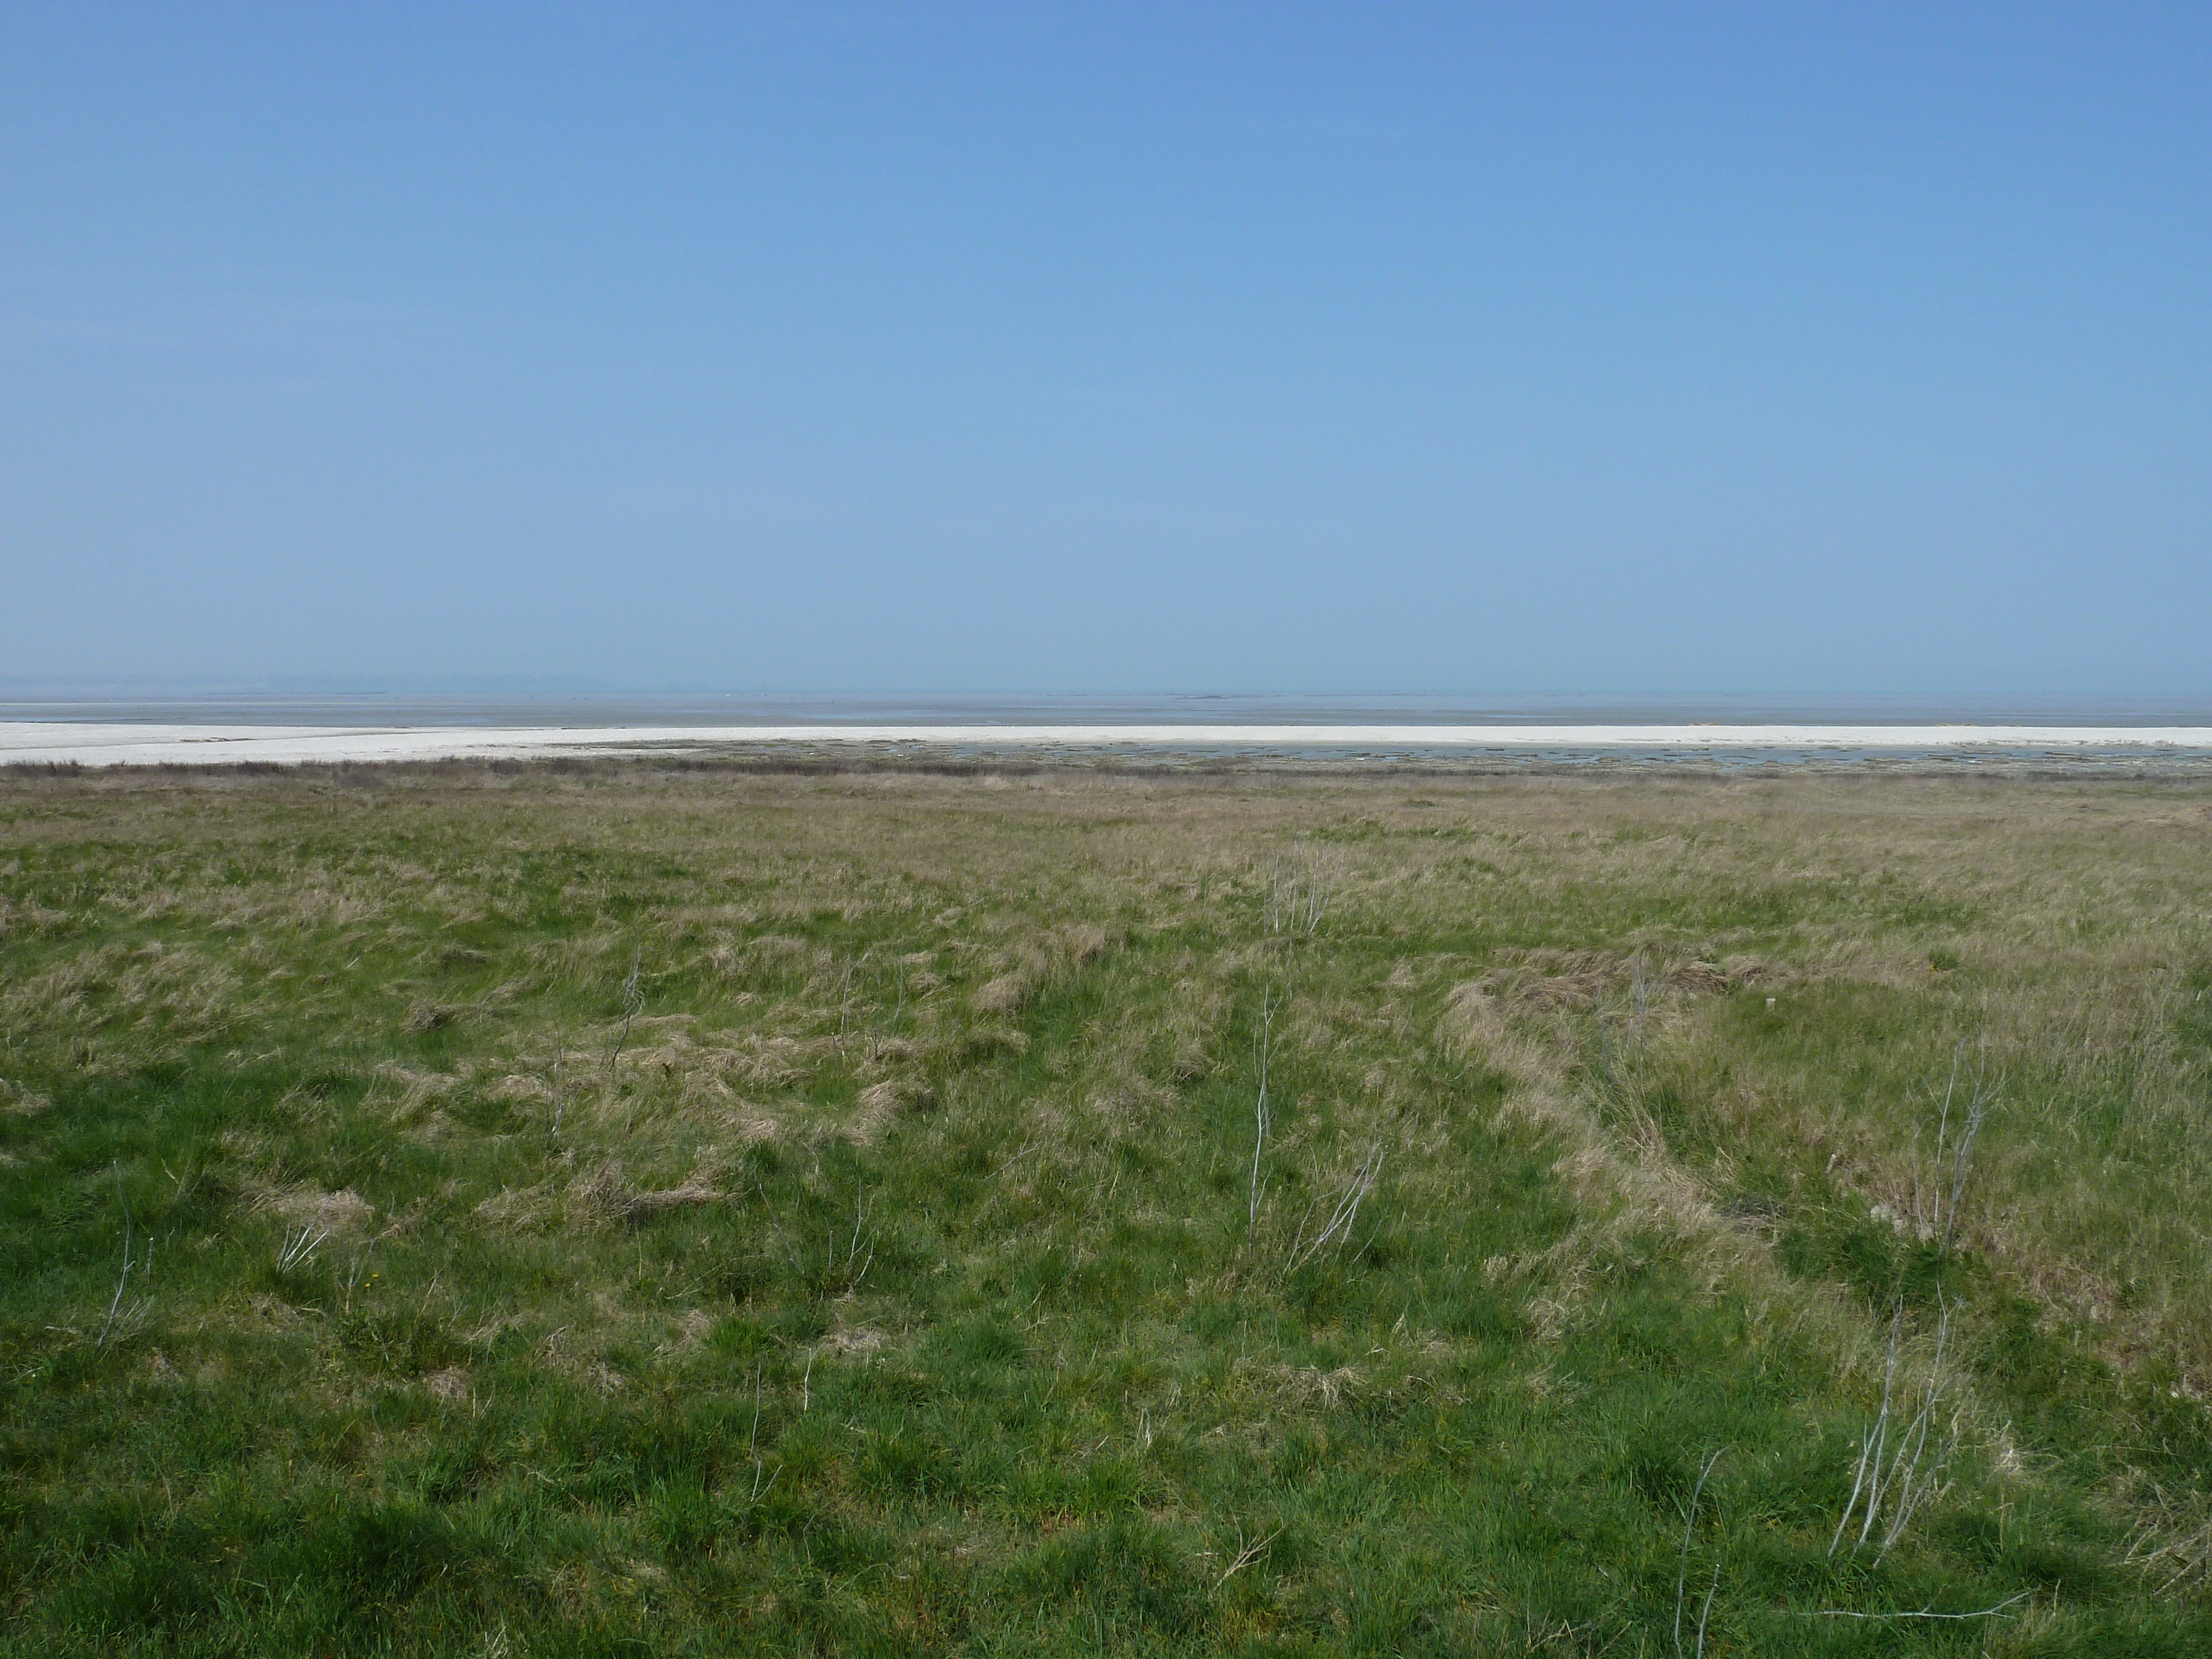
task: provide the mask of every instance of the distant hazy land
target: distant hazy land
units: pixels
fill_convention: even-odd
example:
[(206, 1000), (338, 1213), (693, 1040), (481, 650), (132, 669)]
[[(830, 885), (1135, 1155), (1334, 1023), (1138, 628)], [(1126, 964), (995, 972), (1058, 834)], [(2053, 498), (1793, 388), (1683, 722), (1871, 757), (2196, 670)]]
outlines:
[(994, 757), (1075, 763), (1122, 758), (1169, 764), (1294, 763), (1468, 766), (1573, 763), (1601, 760), (1644, 764), (2033, 763), (2196, 769), (2212, 760), (2212, 724), (1695, 721), (1576, 723), (1529, 718), (1516, 722), (1111, 720), (1089, 719), (761, 722), (756, 719), (657, 725), (580, 720), (520, 725), (416, 720), (319, 723), (62, 719), (0, 720), (0, 765), (313, 764), (628, 756), (973, 762)]

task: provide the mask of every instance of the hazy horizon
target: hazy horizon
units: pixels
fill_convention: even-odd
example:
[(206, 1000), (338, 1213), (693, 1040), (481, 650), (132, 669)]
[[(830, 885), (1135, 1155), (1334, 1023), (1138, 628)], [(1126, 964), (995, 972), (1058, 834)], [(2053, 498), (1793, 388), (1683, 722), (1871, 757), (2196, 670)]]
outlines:
[(1346, 726), (1602, 726), (1623, 729), (1688, 725), (1823, 726), (2212, 727), (2212, 696), (2101, 698), (1741, 694), (1465, 691), (1450, 693), (1164, 691), (1053, 692), (1000, 689), (951, 692), (878, 688), (761, 692), (692, 688), (645, 690), (523, 684), (392, 689), (271, 687), (159, 690), (116, 686), (29, 690), (0, 678), (0, 722), (90, 722), (210, 729), (225, 726), (492, 726), (547, 731), (571, 726), (672, 727), (1042, 726), (1090, 728)]

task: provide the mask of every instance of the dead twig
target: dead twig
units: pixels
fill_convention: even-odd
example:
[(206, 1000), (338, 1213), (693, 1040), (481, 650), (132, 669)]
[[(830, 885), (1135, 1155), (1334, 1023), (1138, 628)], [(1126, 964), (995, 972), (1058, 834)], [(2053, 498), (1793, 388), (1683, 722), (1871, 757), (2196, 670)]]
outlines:
[(122, 1261), (116, 1287), (99, 1336), (95, 1341), (95, 1352), (103, 1351), (120, 1323), (127, 1329), (134, 1314), (144, 1306), (143, 1297), (126, 1314), (123, 1303), (131, 1272), (137, 1268), (143, 1282), (151, 1254), (150, 1243), (143, 1256), (134, 1259), (134, 1220), (125, 1195), (118, 1163), (114, 1169), (118, 1200), (124, 1219)]
[(1293, 1272), (1316, 1257), (1334, 1241), (1340, 1245), (1350, 1242), (1360, 1206), (1372, 1191), (1382, 1159), (1382, 1147), (1378, 1141), (1370, 1149), (1338, 1200), (1325, 1226), (1311, 1241), (1300, 1244), (1304, 1231), (1302, 1223), (1298, 1239), (1295, 1238), (1286, 1270)]
[(640, 983), (641, 957), (634, 953), (633, 962), (623, 988), (623, 1018), (616, 1042), (611, 1053), (608, 1066), (609, 1085), (612, 1088), (617, 1076), (617, 1064), (629, 1034), (634, 1019), (644, 1008), (644, 998)]
[(1841, 1617), (1875, 1621), (1917, 1619), (1946, 1620), (1966, 1620), (1996, 1616), (2031, 1595), (2033, 1590), (2019, 1592), (1987, 1608), (1972, 1611), (1948, 1613), (1927, 1609), (1879, 1613), (1843, 1609), (1821, 1609), (1802, 1610), (1800, 1616)]
[(1258, 1024), (1254, 1036), (1258, 1085), (1255, 1109), (1255, 1145), (1250, 1181), (1248, 1230), (1255, 1229), (1261, 1194), (1261, 1162), (1272, 1123), (1269, 1097), (1270, 1071), (1276, 1047), (1273, 1028), (1275, 1018), (1289, 999), (1287, 991), (1279, 994), (1270, 989), (1263, 989)]
[(1239, 1552), (1231, 1565), (1217, 1580), (1214, 1589), (1217, 1593), (1236, 1574), (1261, 1558), (1273, 1540), (1280, 1535), (1283, 1529), (1279, 1525), (1274, 1531), (1246, 1544), (1240, 1523), (1237, 1528), (1240, 1547)]
[[(1677, 1597), (1673, 1631), (1674, 1644), (1678, 1658), (1681, 1652), (1681, 1622), (1686, 1597), (1687, 1559), (1703, 1490), (1714, 1468), (1728, 1449), (1724, 1447), (1711, 1451), (1704, 1460), (1686, 1518), (1685, 1531), (1679, 1557)], [(1701, 1613), (1698, 1638), (1698, 1651), (1702, 1653), (1704, 1618)], [(1709, 1611), (1712, 1594), (1709, 1592), (1705, 1605)], [(1717, 1559), (1715, 1584), (1717, 1581), (1718, 1563)]]
[(1923, 1467), (1937, 1412), (1950, 1382), (1943, 1366), (1951, 1309), (1943, 1304), (1928, 1373), (1919, 1386), (1917, 1403), (1912, 1418), (1891, 1449), (1889, 1437), (1901, 1344), (1903, 1308), (1894, 1309), (1888, 1340), (1882, 1393), (1877, 1413), (1863, 1436), (1851, 1490), (1827, 1552), (1832, 1557), (1841, 1545), (1854, 1513), (1862, 1522), (1851, 1545), (1853, 1553), (1875, 1541), (1876, 1564), (1898, 1543), (1913, 1514), (1930, 1498), (1947, 1488), (1942, 1477), (1956, 1438), (1956, 1428), (1936, 1443), (1934, 1462)]

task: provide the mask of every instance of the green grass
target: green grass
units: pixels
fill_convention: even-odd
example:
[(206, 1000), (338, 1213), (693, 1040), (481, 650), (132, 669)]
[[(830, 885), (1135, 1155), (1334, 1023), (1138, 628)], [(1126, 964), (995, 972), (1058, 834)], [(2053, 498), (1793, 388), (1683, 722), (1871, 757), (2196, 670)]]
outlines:
[[(2065, 786), (1527, 784), (1152, 781), (1090, 777), (777, 779), (700, 771), (455, 769), (0, 782), (0, 1638), (37, 1654), (1650, 1653), (1714, 1654), (2190, 1654), (2212, 1650), (2203, 1524), (2212, 1506), (2201, 1240), (2212, 1024), (2203, 793)], [(1831, 1550), (1897, 1310), (1912, 1383), (1951, 1309), (1948, 1480), (1888, 1552)], [(1952, 1250), (1899, 1223), (1960, 1043), (2005, 1078)], [(1265, 890), (1279, 859), (1340, 884), (1310, 939), (1269, 933)], [(1257, 1008), (1286, 988), (1258, 1217), (1251, 1214)], [(1374, 1148), (1381, 1171), (1347, 1237), (1307, 1249)], [(2001, 1618), (1958, 1621), (1840, 1616), (1986, 1608), (2017, 1596)], [(137, 1267), (116, 1296), (127, 1210)], [(644, 1011), (621, 1037), (633, 962)]]

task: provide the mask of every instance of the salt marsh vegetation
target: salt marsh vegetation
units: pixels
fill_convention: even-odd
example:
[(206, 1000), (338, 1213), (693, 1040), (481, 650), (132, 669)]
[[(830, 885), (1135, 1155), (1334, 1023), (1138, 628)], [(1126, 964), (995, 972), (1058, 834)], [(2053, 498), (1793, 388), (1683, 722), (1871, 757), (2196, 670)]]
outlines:
[(0, 1502), (7, 1641), (40, 1654), (775, 1652), (2182, 1654), (2212, 1649), (2212, 791), (2196, 784), (1555, 779), (839, 773), (609, 763), (8, 777), (0, 782)]

